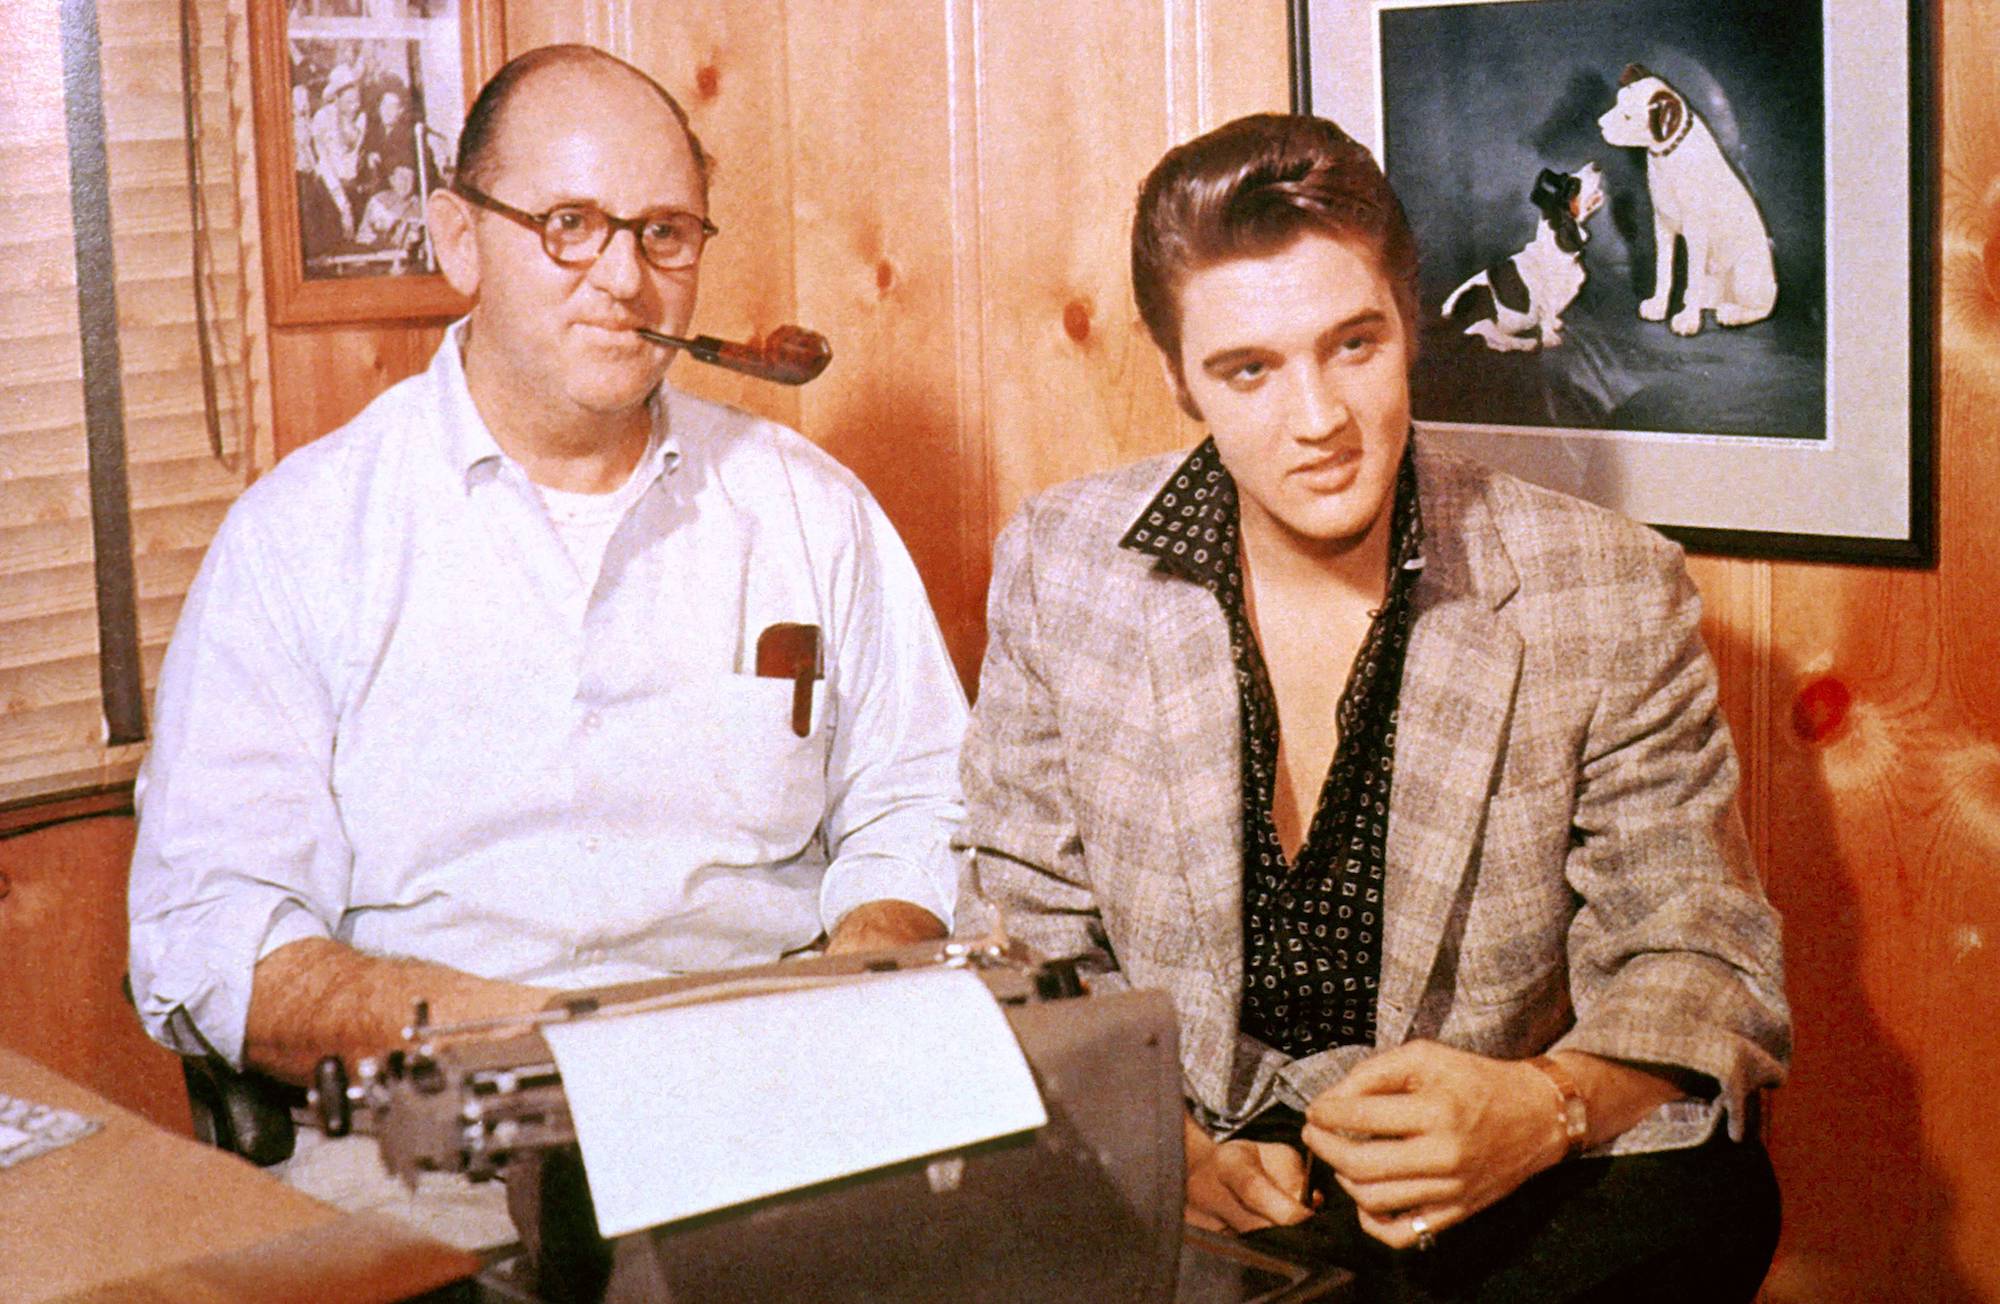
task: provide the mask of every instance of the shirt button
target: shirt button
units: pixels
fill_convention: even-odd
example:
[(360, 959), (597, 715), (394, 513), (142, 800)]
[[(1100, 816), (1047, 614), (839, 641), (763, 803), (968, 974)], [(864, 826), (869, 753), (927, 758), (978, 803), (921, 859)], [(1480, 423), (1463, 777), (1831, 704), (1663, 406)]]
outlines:
[(601, 726), (602, 720), (601, 715), (594, 710), (585, 714), (582, 720), (583, 727), (588, 731), (595, 731)]
[(600, 849), (601, 841), (599, 837), (595, 835), (591, 835), (586, 837), (583, 841), (583, 849), (588, 853), (595, 853)]

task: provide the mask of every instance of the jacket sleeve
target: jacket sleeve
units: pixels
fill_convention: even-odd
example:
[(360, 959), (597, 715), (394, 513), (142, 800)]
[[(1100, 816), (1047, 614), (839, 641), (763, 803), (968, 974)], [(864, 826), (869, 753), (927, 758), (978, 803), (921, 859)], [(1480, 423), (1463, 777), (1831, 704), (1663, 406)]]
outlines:
[(1112, 964), (1066, 779), (1067, 760), (1047, 659), (1052, 652), (1040, 636), (1031, 508), (1012, 520), (997, 542), (988, 606), (988, 642), (981, 670), (979, 692), (960, 761), (968, 815), (959, 842), (973, 856), (974, 916), (997, 912), (1007, 932), (1048, 957), (1091, 957), (1108, 969)]
[[(1577, 1021), (1557, 1046), (1628, 1061), (1685, 1067), (1715, 1079), (1734, 1135), (1741, 1136), (1748, 1096), (1782, 1080), (1792, 1041), (1777, 917), (1762, 892), (1736, 803), (1737, 762), (1717, 700), (1716, 671), (1699, 634), (1700, 601), (1675, 548), (1656, 551), (1652, 584), (1633, 584), (1631, 617), (1624, 622), (1584, 743), (1567, 876), (1581, 903), (1569, 929), (1568, 953)], [(1649, 1119), (1619, 1141), (1619, 1150), (1649, 1148)]]

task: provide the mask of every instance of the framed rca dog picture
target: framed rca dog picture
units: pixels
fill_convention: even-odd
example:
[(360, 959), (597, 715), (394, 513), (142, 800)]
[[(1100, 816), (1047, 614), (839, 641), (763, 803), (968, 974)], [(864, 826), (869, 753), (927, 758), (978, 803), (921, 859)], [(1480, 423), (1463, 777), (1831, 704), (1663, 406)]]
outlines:
[(1376, 152), (1405, 206), (1421, 251), (1419, 353), (1412, 384), (1413, 417), (1426, 433), (1524, 477), (1612, 506), (1706, 553), (1928, 566), (1935, 555), (1931, 435), (1934, 388), (1933, 0), (1292, 0), (1295, 108), (1332, 118)]
[(472, 98), (502, 51), (501, 0), (249, 0), (251, 81), (269, 319), (275, 324), (379, 321), (456, 315), (465, 306), (437, 269), (426, 235), (424, 212), (429, 192), (451, 180), (460, 126)]

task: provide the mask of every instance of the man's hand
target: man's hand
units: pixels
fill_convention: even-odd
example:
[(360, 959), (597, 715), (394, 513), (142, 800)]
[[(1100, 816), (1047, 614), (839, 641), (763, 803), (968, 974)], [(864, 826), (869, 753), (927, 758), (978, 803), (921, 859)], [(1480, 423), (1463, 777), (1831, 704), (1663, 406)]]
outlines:
[(1556, 1094), (1546, 1076), (1524, 1062), (1491, 1059), (1430, 1042), (1411, 1042), (1366, 1060), (1312, 1102), (1302, 1137), (1308, 1147), (1332, 1167), (1341, 1186), (1357, 1203), (1361, 1228), (1393, 1248), (1407, 1248), (1419, 1239), (1410, 1219), (1420, 1214), (1431, 1233), (1454, 1225), (1512, 1192), (1531, 1176), (1563, 1159), (1568, 1143), (1558, 1115)]
[[(1419, 1239), (1410, 1219), (1420, 1214), (1433, 1234), (1461, 1221), (1509, 1194), (1534, 1174), (1564, 1159), (1569, 1142), (1560, 1114), (1560, 1095), (1548, 1077), (1525, 1061), (1498, 1060), (1419, 1040), (1368, 1059), (1312, 1103), (1302, 1137), (1308, 1147), (1332, 1167), (1339, 1182), (1357, 1204), (1362, 1229), (1395, 1248), (1407, 1248)], [(1616, 1138), (1666, 1101), (1713, 1093), (1714, 1083), (1687, 1070), (1622, 1062), (1572, 1050), (1553, 1054), (1569, 1072), (1588, 1107), (1587, 1147)]]
[(943, 923), (927, 910), (907, 901), (885, 899), (866, 903), (850, 911), (839, 920), (828, 939), (825, 954), (830, 955), (891, 948), (945, 937), (948, 933)]
[(1292, 1225), (1310, 1217), (1313, 1211), (1305, 1202), (1308, 1164), (1302, 1152), (1282, 1144), (1240, 1140), (1214, 1141), (1191, 1118), (1184, 1120), (1184, 1143), (1188, 1163), (1184, 1222), (1206, 1230), (1242, 1233), (1276, 1225)]

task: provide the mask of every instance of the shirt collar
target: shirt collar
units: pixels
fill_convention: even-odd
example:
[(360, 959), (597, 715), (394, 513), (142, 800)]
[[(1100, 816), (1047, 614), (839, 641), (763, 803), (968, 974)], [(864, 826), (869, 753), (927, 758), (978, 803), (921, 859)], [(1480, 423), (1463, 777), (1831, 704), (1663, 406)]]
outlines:
[(1122, 547), (1154, 556), (1162, 566), (1187, 579), (1213, 589), (1235, 574), (1237, 563), (1238, 500), (1235, 484), (1222, 462), (1213, 438), (1206, 438), (1192, 451), (1133, 522), (1120, 542)]
[[(1211, 436), (1197, 446), (1130, 525), (1119, 546), (1154, 556), (1165, 567), (1184, 578), (1213, 589), (1233, 578), (1236, 570), (1239, 509), (1237, 489)], [(1407, 444), (1399, 467), (1393, 510), (1390, 555), (1391, 593), (1424, 565), (1422, 527), (1413, 438)]]
[[(450, 325), (430, 367), (440, 417), (439, 426), (445, 457), (467, 492), (477, 483), (498, 473), (502, 467), (516, 465), (501, 449), (471, 398), (463, 367), (462, 344), (466, 321), (463, 317)], [(666, 381), (647, 399), (652, 425), (649, 441), (634, 474), (649, 480), (676, 470), (683, 454), (671, 424)]]

